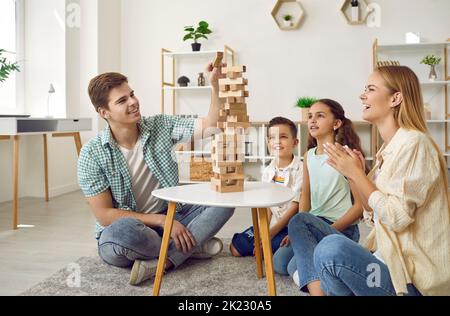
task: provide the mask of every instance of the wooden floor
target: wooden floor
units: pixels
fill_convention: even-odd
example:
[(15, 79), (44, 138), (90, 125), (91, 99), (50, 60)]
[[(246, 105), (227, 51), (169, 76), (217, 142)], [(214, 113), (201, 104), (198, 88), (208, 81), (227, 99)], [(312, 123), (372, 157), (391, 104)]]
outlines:
[[(17, 231), (11, 231), (12, 219), (12, 203), (0, 203), (0, 295), (16, 295), (47, 278), (57, 271), (67, 266), (81, 257), (96, 254), (96, 241), (94, 237), (94, 225), (95, 221), (81, 192), (75, 192), (52, 199), (48, 204), (42, 199), (25, 198), (20, 200), (19, 224), (34, 225), (34, 228), (22, 228)], [(218, 235), (222, 238), (231, 238), (234, 233), (243, 231), (251, 225), (251, 210), (240, 209), (235, 212), (235, 216), (225, 225)]]

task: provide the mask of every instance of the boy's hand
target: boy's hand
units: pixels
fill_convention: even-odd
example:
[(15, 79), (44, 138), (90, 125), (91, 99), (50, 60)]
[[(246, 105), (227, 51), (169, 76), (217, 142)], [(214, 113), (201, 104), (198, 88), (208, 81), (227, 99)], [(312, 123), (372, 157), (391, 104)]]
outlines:
[(280, 246), (280, 247), (289, 246), (290, 244), (289, 236), (287, 236), (281, 241)]

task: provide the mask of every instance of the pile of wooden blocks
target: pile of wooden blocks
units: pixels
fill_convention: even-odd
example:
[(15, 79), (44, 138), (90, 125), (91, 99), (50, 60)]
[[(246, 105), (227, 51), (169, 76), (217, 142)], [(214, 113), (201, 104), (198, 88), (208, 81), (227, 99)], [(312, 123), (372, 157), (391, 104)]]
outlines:
[(220, 112), (220, 118), (218, 124), (218, 128), (222, 129), (222, 133), (215, 135), (212, 144), (212, 160), (214, 177), (211, 180), (213, 190), (220, 193), (243, 192), (245, 176), (243, 164), (245, 159), (245, 143), (246, 129), (251, 126), (247, 112), (246, 97), (250, 96), (246, 88), (248, 80), (242, 77), (246, 70), (245, 66), (235, 66), (222, 69), (222, 73), (226, 74), (226, 78), (218, 80), (220, 88), (219, 97), (222, 101)]

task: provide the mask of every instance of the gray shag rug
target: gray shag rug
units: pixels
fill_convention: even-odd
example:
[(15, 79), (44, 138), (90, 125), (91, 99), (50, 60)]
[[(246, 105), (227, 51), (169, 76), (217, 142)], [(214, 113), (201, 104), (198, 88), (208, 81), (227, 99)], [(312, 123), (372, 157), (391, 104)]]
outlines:
[[(267, 296), (267, 282), (265, 278), (258, 280), (256, 273), (256, 263), (254, 258), (233, 258), (228, 250), (230, 241), (226, 240), (224, 244), (224, 251), (212, 259), (202, 260), (190, 259), (178, 269), (165, 275), (163, 279), (160, 294), (164, 296)], [(153, 288), (153, 279), (148, 281), (137, 287), (128, 284), (131, 269), (118, 268), (107, 265), (96, 255), (95, 257), (82, 257), (73, 264), (62, 269), (47, 279), (21, 294), (27, 296), (150, 296)], [(306, 294), (300, 292), (290, 277), (276, 275), (276, 282), (277, 294), (281, 296), (297, 296)], [(78, 266), (81, 273), (77, 283), (76, 272)]]

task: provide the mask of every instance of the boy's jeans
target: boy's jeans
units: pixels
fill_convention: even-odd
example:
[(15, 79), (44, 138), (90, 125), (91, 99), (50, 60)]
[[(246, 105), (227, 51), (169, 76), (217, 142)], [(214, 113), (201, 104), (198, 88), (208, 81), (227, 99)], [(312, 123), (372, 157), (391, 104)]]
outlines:
[[(108, 264), (119, 267), (128, 267), (132, 265), (135, 260), (148, 260), (158, 258), (162, 241), (163, 229), (153, 229), (148, 227), (138, 220), (130, 218), (125, 218), (117, 221), (106, 228), (102, 233), (98, 242), (98, 249), (100, 257)], [(179, 266), (192, 255), (193, 252), (205, 242), (211, 239), (233, 215), (234, 209), (229, 208), (183, 205), (181, 211), (177, 212), (174, 219), (179, 222), (189, 229), (197, 243), (197, 247), (193, 248), (189, 253), (185, 254), (177, 250), (173, 241), (170, 242), (168, 252), (168, 259), (173, 263), (175, 268)]]

